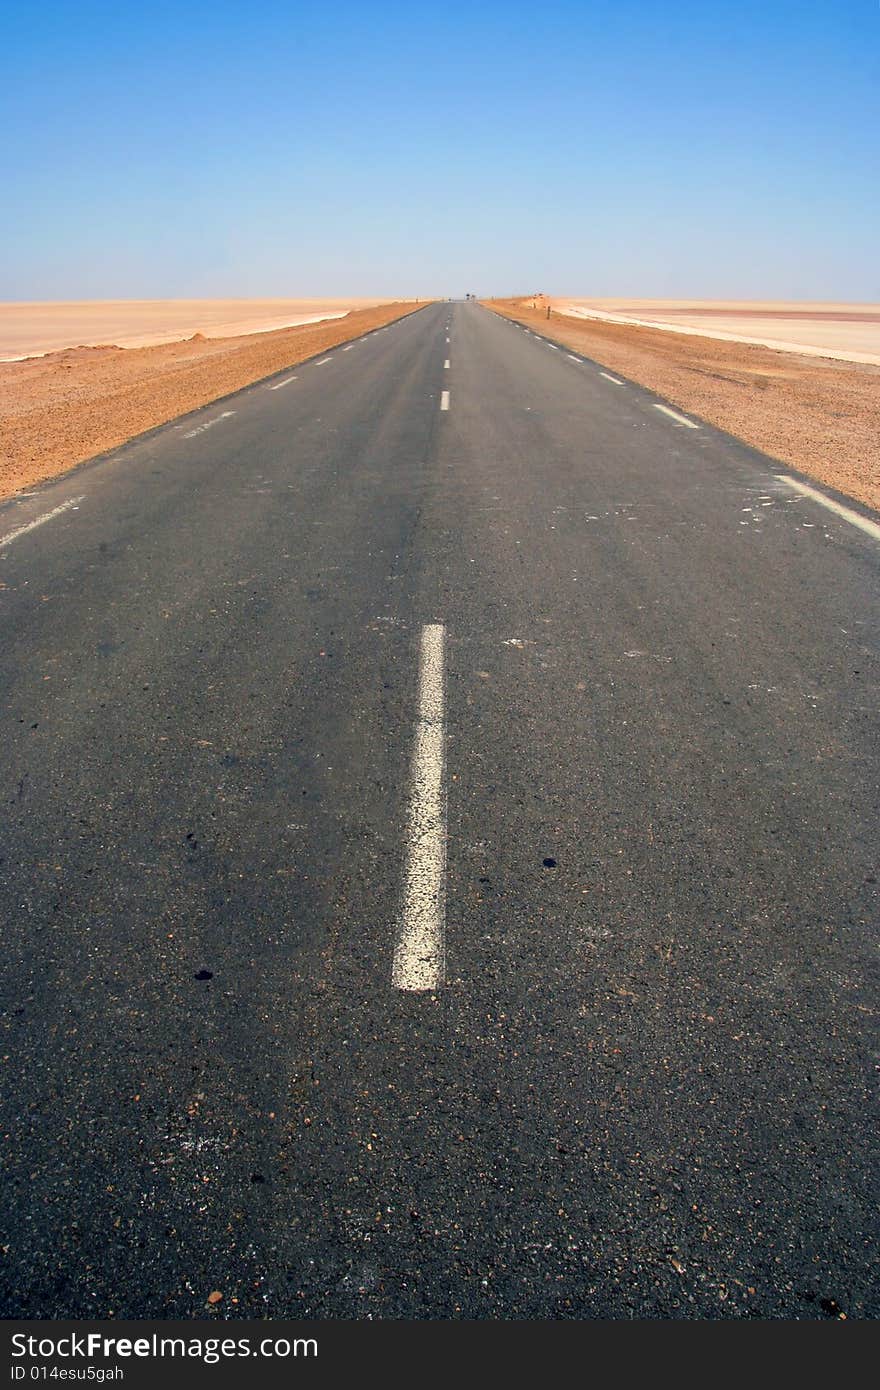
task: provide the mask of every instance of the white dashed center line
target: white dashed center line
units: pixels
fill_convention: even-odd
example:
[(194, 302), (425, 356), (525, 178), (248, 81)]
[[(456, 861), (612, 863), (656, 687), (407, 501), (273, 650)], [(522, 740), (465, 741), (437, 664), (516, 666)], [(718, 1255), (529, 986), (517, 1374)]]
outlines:
[(450, 403), (450, 393), (447, 389), (441, 392), (440, 410), (448, 412)]
[(575, 363), (582, 364), (581, 359), (571, 354), (566, 354), (567, 358)]
[(654, 403), (654, 407), (666, 415), (680, 425), (695, 429), (700, 427), (694, 422), (668, 407), (658, 403)]
[(298, 380), (297, 376), (292, 376), (269, 387), (273, 391), (284, 387), (292, 382)]
[(436, 990), (445, 979), (446, 818), (444, 675), (445, 628), (439, 623), (424, 626), (421, 639), (417, 720), (411, 768), (411, 787), (408, 814), (406, 867), (390, 982), (395, 989), (410, 991)]
[(618, 379), (606, 372), (600, 370), (599, 375), (610, 382), (619, 386), (623, 386), (624, 382)]
[(84, 499), (84, 495), (69, 500), (37, 518), (29, 523), (23, 525), (0, 537), (0, 551), (4, 548), (22, 536), (69, 510), (76, 508)]
[(797, 492), (805, 495), (855, 526), (876, 540), (880, 540), (880, 525), (830, 498), (819, 491), (787, 475), (775, 475), (777, 480)]
[(316, 366), (320, 365), (324, 365), (332, 361), (332, 357), (328, 356), (315, 364)]
[(444, 359), (444, 369), (450, 369), (450, 359), (446, 359), (445, 361)]

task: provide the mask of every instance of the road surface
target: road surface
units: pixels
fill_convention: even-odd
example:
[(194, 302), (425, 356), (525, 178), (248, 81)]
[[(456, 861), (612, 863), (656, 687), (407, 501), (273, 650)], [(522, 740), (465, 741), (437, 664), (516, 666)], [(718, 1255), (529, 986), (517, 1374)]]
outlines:
[(876, 1126), (875, 1122), (880, 534), (865, 510), (832, 511), (781, 466), (609, 373), (476, 305), (439, 304), (170, 425), (0, 509), (3, 1000), (5, 1316), (207, 1316), (238, 1316), (378, 1318), (876, 1317)]

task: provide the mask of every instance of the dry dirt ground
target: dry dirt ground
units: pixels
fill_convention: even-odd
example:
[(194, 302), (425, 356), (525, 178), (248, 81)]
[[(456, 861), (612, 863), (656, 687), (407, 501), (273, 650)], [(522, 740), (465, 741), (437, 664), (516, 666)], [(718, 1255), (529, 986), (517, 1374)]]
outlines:
[(206, 340), (200, 337), (166, 345), (132, 349), (113, 347), (71, 349), (17, 362), (0, 364), (0, 498), (56, 475), (143, 432), (415, 310), (419, 306), (408, 302), (385, 304), (352, 312), (341, 318), (251, 336)]
[(803, 356), (795, 353), (608, 322), (575, 320), (552, 313), (548, 321), (546, 307), (532, 308), (530, 298), (487, 301), (489, 308), (514, 319), (657, 392), (669, 401), (842, 493), (880, 511), (880, 367)]

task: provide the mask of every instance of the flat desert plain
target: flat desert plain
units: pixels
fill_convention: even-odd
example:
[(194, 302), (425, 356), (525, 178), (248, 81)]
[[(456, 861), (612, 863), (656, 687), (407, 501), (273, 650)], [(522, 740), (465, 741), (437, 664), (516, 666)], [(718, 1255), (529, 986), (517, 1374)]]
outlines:
[(0, 361), (14, 361), (80, 346), (109, 346), (136, 348), (181, 341), (199, 334), (207, 338), (229, 338), (271, 331), (344, 316), (350, 312), (372, 307), (389, 301), (385, 299), (277, 299), (107, 300), (56, 302), (0, 302)]
[(811, 302), (727, 301), (557, 298), (549, 301), (556, 311), (570, 317), (602, 320), (739, 342), (843, 360), (880, 365), (880, 304)]

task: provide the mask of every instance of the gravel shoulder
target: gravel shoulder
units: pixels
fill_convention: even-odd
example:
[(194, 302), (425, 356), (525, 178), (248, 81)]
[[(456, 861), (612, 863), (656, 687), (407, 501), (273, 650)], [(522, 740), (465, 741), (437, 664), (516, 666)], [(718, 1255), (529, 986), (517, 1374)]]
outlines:
[(206, 340), (198, 335), (188, 341), (137, 349), (83, 347), (0, 365), (0, 499), (53, 477), (144, 432), (412, 312), (420, 306), (409, 302), (386, 304), (352, 312), (343, 318), (245, 337)]
[(800, 354), (644, 328), (593, 321), (580, 322), (552, 312), (548, 322), (546, 308), (532, 309), (518, 299), (485, 301), (496, 313), (527, 325), (652, 390), (677, 405), (828, 486), (880, 511), (880, 467), (877, 448), (880, 437), (880, 367), (807, 357)]

